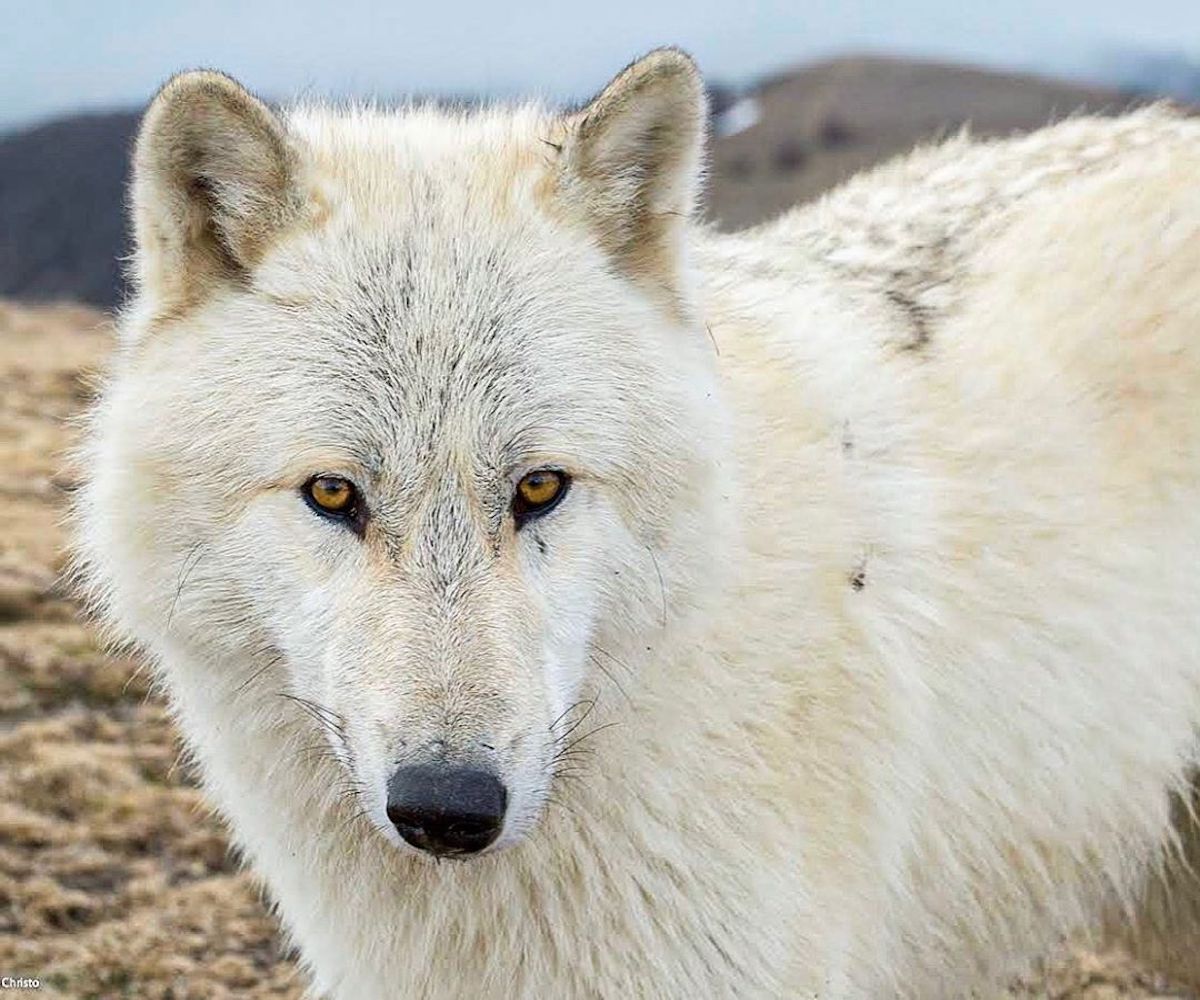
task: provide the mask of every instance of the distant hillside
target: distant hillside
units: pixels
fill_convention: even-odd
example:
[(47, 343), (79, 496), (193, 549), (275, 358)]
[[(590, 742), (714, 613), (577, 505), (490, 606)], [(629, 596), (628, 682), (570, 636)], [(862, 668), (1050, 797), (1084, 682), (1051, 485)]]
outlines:
[(118, 301), (120, 282), (119, 256), (125, 253), (124, 185), (130, 145), (140, 116), (133, 112), (73, 117), (0, 138), (0, 295), (36, 300), (71, 299), (109, 307)]
[[(741, 110), (742, 118), (755, 123), (714, 143), (709, 213), (724, 228), (740, 228), (766, 219), (793, 205), (812, 198), (856, 172), (924, 142), (956, 132), (966, 124), (976, 136), (998, 136), (1031, 129), (1083, 110), (1113, 114), (1147, 98), (1031, 76), (993, 72), (951, 65), (864, 56), (819, 63), (764, 80), (748, 96), (753, 103)], [(724, 117), (738, 117), (737, 104)]]
[[(708, 213), (724, 228), (738, 228), (761, 221), (796, 203), (808, 199), (864, 167), (970, 122), (977, 134), (998, 135), (1031, 128), (1083, 109), (1112, 112), (1130, 105), (1131, 98), (1116, 91), (1081, 87), (1034, 77), (981, 71), (964, 67), (879, 58), (848, 58), (814, 65), (768, 78), (735, 99), (724, 87), (714, 93), (717, 115)], [(66, 298), (112, 307), (121, 297), (119, 257), (126, 252), (123, 199), (129, 148), (139, 118), (136, 112), (67, 118), (0, 139), (0, 296), (39, 300)]]
[(1118, 81), (1123, 89), (1138, 93), (1167, 95), (1189, 103), (1200, 103), (1200, 59), (1182, 52), (1165, 52), (1126, 47), (1110, 51), (1095, 59), (1089, 69), (1094, 78)]

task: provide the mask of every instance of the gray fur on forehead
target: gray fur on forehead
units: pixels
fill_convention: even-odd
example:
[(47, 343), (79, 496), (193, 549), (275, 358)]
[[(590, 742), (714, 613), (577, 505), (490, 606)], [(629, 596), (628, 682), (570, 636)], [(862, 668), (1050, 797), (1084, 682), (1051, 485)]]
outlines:
[(444, 248), (416, 247), (410, 242), (399, 240), (362, 248), (353, 282), (333, 323), (348, 343), (375, 355), (383, 364), (379, 373), (403, 402), (427, 406), (433, 400), (449, 401), (450, 389), (463, 400), (499, 390), (499, 377), (505, 377), (505, 390), (528, 384), (529, 374), (525, 359), (532, 345), (523, 339), (504, 335), (529, 318), (529, 304), (520, 294), (508, 263), (494, 250), (470, 256), (453, 243)]
[(529, 272), (546, 269), (535, 243), (523, 242), (519, 251), (487, 244), (470, 231), (467, 219), (455, 225), (428, 222), (417, 215), (395, 233), (353, 234), (336, 252), (312, 251), (304, 269), (308, 292), (302, 305), (279, 304), (287, 310), (295, 348), (277, 355), (281, 375), (290, 375), (297, 365), (318, 375), (315, 403), (337, 422), (339, 398), (354, 396), (356, 427), (345, 429), (369, 449), (376, 465), (402, 458), (406, 464), (432, 462), (442, 439), (473, 440), (481, 462), (512, 462), (535, 443), (543, 447), (564, 443), (560, 418), (576, 414), (599, 385), (593, 376), (579, 377), (599, 356), (629, 353), (621, 347), (636, 338), (592, 300), (580, 301)]
[[(497, 432), (505, 417), (520, 419), (522, 410), (537, 405), (532, 392), (535, 375), (528, 358), (534, 346), (525, 339), (505, 335), (522, 322), (523, 304), (504, 281), (481, 280), (471, 263), (460, 257), (453, 272), (430, 278), (430, 271), (438, 265), (426, 259), (419, 262), (413, 246), (393, 243), (362, 248), (356, 275), (335, 298), (326, 298), (309, 316), (339, 343), (332, 385), (354, 391), (361, 413), (362, 401), (368, 399), (375, 422), (382, 421), (389, 440), (404, 439), (420, 456), (432, 453), (435, 438), (454, 410), (486, 419), (478, 421), (480, 433)], [(498, 257), (490, 254), (478, 265), (495, 272), (502, 268)]]

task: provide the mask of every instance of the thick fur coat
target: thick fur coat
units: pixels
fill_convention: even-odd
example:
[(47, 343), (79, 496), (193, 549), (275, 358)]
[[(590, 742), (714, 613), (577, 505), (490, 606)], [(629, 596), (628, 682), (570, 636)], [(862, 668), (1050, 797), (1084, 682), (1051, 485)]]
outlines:
[[(1139, 920), (1142, 943), (1199, 978), (1186, 852), (1200, 858), (1186, 803), (1200, 738), (1200, 125), (1162, 110), (1071, 120), (1020, 139), (924, 148), (753, 231), (721, 236), (690, 219), (701, 179), (706, 115), (701, 80), (685, 55), (666, 49), (635, 63), (580, 112), (297, 109), (278, 115), (220, 74), (188, 73), (167, 84), (147, 112), (135, 157), (136, 296), (122, 317), (123, 343), (94, 417), (79, 515), (80, 565), (102, 612), (153, 657), (210, 795), (270, 892), (320, 995), (343, 999), (484, 997), (956, 997), (1002, 980), (1066, 932)], [(509, 804), (500, 840), (471, 860), (436, 862), (403, 843), (383, 808), (391, 768), (432, 757), (480, 761), (505, 781)], [(513, 483), (533, 468), (561, 469), (571, 488), (551, 512), (522, 528), (512, 514)], [(316, 512), (300, 495), (317, 474), (352, 481), (364, 506), (356, 530)]]

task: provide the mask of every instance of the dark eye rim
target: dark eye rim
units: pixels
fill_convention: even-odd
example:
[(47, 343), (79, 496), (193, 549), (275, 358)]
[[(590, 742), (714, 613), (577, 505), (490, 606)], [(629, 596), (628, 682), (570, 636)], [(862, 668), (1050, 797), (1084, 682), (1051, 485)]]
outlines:
[[(324, 519), (344, 524), (361, 536), (365, 527), (366, 519), (366, 510), (361, 491), (353, 481), (343, 476), (326, 473), (319, 473), (308, 478), (300, 489), (301, 496), (310, 509)], [(343, 510), (330, 510), (320, 505), (312, 495), (312, 485), (320, 479), (334, 479), (345, 483), (352, 489), (353, 501)]]
[(552, 499), (541, 505), (529, 505), (521, 496), (519, 490), (514, 490), (511, 508), (517, 530), (530, 521), (543, 517), (557, 507), (569, 492), (572, 484), (572, 477), (562, 469), (549, 467), (530, 470), (525, 473), (518, 482), (535, 473), (552, 473), (560, 479), (560, 487)]

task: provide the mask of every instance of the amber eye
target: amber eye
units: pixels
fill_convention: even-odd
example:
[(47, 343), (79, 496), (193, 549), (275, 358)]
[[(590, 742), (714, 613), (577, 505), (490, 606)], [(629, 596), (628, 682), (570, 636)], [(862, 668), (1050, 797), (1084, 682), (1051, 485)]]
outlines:
[(546, 469), (532, 472), (523, 477), (517, 485), (513, 503), (514, 515), (519, 525), (530, 518), (546, 513), (565, 495), (570, 480), (566, 474), (557, 470)]
[(358, 516), (359, 496), (356, 487), (349, 480), (334, 476), (317, 476), (307, 482), (304, 488), (304, 497), (318, 512), (328, 515), (349, 518)]

